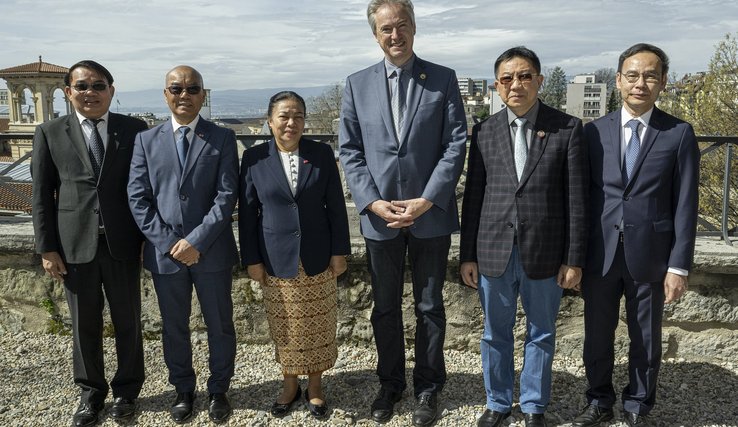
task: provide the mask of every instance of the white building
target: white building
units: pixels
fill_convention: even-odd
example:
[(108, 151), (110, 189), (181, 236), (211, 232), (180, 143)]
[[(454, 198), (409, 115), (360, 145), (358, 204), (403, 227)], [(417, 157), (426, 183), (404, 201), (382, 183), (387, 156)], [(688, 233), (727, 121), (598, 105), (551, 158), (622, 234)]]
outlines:
[(461, 77), (457, 78), (459, 87), (462, 97), (471, 96), (483, 96), (488, 92), (486, 91), (487, 85), (487, 79), (476, 79)]
[(595, 74), (587, 74), (585, 75), (578, 75), (567, 85), (566, 104), (566, 113), (582, 119), (585, 123), (606, 115), (607, 99), (607, 87), (605, 83), (595, 83)]

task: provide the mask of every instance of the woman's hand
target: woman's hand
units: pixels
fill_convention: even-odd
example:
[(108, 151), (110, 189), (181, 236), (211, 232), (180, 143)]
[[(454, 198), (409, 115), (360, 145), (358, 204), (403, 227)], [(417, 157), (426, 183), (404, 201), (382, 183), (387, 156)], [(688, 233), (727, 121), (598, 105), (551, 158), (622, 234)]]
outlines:
[(256, 281), (263, 285), (265, 284), (266, 280), (266, 276), (267, 276), (265, 267), (263, 263), (248, 265), (247, 270), (248, 275), (251, 279)]
[(336, 278), (340, 275), (347, 270), (347, 266), (346, 257), (342, 255), (337, 255), (330, 258), (329, 268), (333, 273)]

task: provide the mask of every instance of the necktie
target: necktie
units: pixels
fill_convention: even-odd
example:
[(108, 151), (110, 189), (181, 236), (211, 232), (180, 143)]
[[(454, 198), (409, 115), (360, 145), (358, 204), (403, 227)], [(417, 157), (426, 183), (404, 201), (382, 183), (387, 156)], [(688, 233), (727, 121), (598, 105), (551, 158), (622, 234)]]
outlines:
[(189, 143), (186, 136), (190, 129), (190, 128), (186, 126), (181, 126), (178, 130), (179, 135), (177, 139), (176, 144), (177, 153), (179, 158), (180, 166), (184, 168), (187, 152), (189, 147)]
[(514, 155), (516, 171), (518, 179), (519, 181), (521, 179), (523, 171), (527, 158), (528, 146), (527, 146), (525, 126), (527, 120), (523, 118), (518, 118), (514, 121), (517, 126), (515, 135), (514, 146)]
[(96, 180), (99, 179), (104, 157), (105, 150), (101, 135), (98, 130), (97, 125), (103, 119), (85, 119), (85, 122), (91, 127), (92, 131), (90, 137), (90, 142), (88, 150)]
[(632, 175), (633, 169), (637, 160), (640, 148), (640, 137), (638, 131), (640, 123), (637, 119), (632, 119), (625, 124), (631, 129), (631, 136), (625, 152), (624, 164), (625, 168), (625, 178), (629, 181)]
[(392, 97), (391, 101), (394, 126), (398, 141), (401, 136), (404, 124), (404, 115), (405, 101), (404, 88), (401, 81), (402, 75), (402, 69), (398, 68), (395, 72), (396, 77), (393, 79), (392, 90)]

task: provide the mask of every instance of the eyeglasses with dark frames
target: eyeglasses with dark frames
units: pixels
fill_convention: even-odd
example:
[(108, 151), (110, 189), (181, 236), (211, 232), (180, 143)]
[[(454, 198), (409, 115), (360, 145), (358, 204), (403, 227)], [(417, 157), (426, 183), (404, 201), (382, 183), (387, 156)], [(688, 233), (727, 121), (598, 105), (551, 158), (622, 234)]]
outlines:
[(173, 95), (177, 96), (181, 95), (185, 91), (191, 95), (196, 95), (200, 93), (202, 89), (202, 87), (198, 85), (194, 85), (185, 87), (177, 85), (172, 85), (166, 89)]
[(85, 82), (79, 82), (72, 86), (77, 92), (85, 92), (91, 89), (97, 92), (105, 91), (108, 87), (107, 83), (100, 82), (96, 82), (91, 84), (91, 85)]
[(502, 84), (506, 86), (510, 85), (517, 79), (521, 84), (525, 84), (529, 83), (534, 79), (532, 78), (540, 74), (528, 73), (520, 73), (515, 75), (505, 75), (498, 78), (498, 81)]

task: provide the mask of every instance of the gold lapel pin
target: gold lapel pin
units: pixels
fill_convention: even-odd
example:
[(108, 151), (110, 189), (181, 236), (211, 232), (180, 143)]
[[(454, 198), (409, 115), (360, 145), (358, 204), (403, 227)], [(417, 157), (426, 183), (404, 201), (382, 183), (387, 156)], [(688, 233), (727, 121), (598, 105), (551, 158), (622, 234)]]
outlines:
[(545, 132), (543, 130), (539, 130), (537, 133), (537, 136), (542, 139), (545, 137)]
[(421, 73), (419, 77), (420, 77), (421, 80), (425, 80), (427, 76), (426, 75), (425, 73)]

